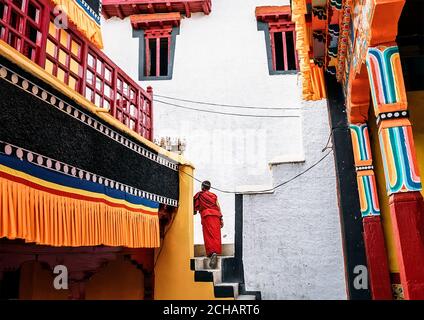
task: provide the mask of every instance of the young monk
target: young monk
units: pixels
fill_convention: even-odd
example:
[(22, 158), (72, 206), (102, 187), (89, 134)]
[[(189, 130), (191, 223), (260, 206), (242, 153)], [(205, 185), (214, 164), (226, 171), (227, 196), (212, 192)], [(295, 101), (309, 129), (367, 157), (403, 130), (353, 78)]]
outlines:
[(206, 254), (210, 259), (209, 266), (214, 270), (217, 266), (217, 255), (221, 253), (221, 229), (224, 225), (221, 211), (217, 197), (214, 193), (210, 192), (211, 184), (209, 181), (203, 181), (201, 187), (201, 191), (194, 196), (194, 214), (200, 211)]

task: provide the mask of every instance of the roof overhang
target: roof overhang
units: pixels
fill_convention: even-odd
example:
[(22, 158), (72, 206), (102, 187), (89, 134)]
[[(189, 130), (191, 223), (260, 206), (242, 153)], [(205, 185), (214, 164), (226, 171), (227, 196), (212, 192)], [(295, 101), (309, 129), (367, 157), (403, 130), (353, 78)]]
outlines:
[(144, 14), (152, 14), (163, 13), (178, 12), (185, 15), (187, 17), (191, 17), (191, 13), (203, 13), (207, 15), (211, 12), (212, 0), (168, 0), (166, 1), (162, 0), (103, 0), (102, 9), (102, 13), (105, 18), (108, 19), (115, 16), (122, 19), (131, 15)]
[(256, 7), (255, 14), (258, 21), (270, 23), (271, 22), (275, 22), (283, 20), (290, 21), (291, 21), (291, 10), (290, 6), (286, 5), (288, 6), (262, 6)]
[(160, 28), (179, 27), (181, 19), (181, 14), (178, 12), (173, 12), (171, 13), (147, 14), (142, 14), (134, 15), (130, 16), (131, 24), (134, 30), (145, 29)]

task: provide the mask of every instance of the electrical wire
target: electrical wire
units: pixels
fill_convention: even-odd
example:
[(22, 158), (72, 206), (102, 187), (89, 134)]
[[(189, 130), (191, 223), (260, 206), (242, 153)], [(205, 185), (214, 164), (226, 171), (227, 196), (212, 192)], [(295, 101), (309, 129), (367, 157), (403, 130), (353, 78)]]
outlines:
[(265, 118), (298, 118), (301, 116), (297, 115), (287, 115), (289, 116), (281, 115), (257, 115), (249, 114), (229, 113), (203, 109), (193, 108), (176, 104), (155, 99), (154, 101), (162, 104), (171, 106), (184, 109), (202, 112), (208, 113), (225, 115), (234, 116), (246, 117)]
[[(331, 154), (333, 150), (331, 148), (331, 151), (327, 152), (325, 155), (312, 165), (303, 171), (289, 179), (289, 180), (283, 182), (269, 189), (261, 190), (249, 191), (245, 191), (241, 193), (259, 193), (272, 192), (281, 187), (293, 181), (299, 177), (306, 173), (312, 169), (320, 163)], [(211, 189), (218, 191), (222, 193), (231, 194), (238, 194), (242, 192), (240, 192), (230, 191), (215, 187), (211, 187)], [(187, 175), (191, 177), (195, 180), (201, 183), (203, 182), (203, 181), (188, 173), (184, 172)]]
[(185, 99), (161, 95), (154, 94), (154, 96), (162, 98), (164, 98), (177, 101), (186, 102), (197, 104), (214, 106), (218, 106), (231, 108), (248, 109), (269, 110), (298, 110), (301, 108), (297, 107), (269, 107), (247, 106), (238, 105), (224, 104), (215, 103), (200, 101)]

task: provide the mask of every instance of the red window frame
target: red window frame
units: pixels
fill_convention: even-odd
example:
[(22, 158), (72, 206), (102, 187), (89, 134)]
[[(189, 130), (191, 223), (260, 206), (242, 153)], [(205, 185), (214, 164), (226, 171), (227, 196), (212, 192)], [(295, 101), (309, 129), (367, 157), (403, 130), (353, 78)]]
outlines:
[[(290, 71), (299, 70), (299, 66), (297, 53), (296, 48), (296, 39), (295, 24), (287, 22), (285, 23), (269, 23), (270, 45), (271, 43), (272, 61), (273, 71)], [(281, 33), (282, 37), (283, 50), (282, 54), (283, 60), (283, 66), (284, 70), (277, 70), (277, 56), (276, 51), (275, 36), (277, 33)], [(289, 69), (288, 55), (287, 44), (287, 33), (292, 33), (294, 56), (296, 69)]]
[[(16, 0), (4, 1), (2, 0), (0, 4), (0, 39), (6, 42), (28, 58), (35, 62), (39, 61), (40, 50), (38, 50), (42, 45), (43, 14), (46, 12), (44, 4), (40, 1), (36, 0)], [(33, 18), (30, 13), (30, 5), (35, 11), (35, 15)], [(30, 34), (31, 30), (35, 33), (35, 39), (31, 39), (32, 35)]]
[[(0, 0), (0, 39), (27, 57), (79, 93), (98, 107), (106, 109), (116, 118), (124, 124), (144, 137), (152, 141), (153, 137), (152, 89), (148, 87), (146, 92), (132, 79), (115, 64), (101, 51), (89, 42), (75, 27), (71, 22), (66, 29), (57, 29), (52, 27), (53, 15), (52, 16), (53, 6), (48, 0)], [(30, 38), (27, 34), (27, 30), (33, 30)], [(62, 33), (67, 37), (61, 37)], [(70, 82), (71, 77), (75, 80)]]
[[(74, 90), (80, 91), (83, 77), (84, 59), (84, 43), (78, 35), (69, 28), (65, 30), (63, 29), (55, 28), (55, 36), (51, 35), (49, 31), (47, 33), (47, 39), (53, 43), (55, 47), (54, 57), (46, 51), (45, 53), (46, 57), (46, 63), (48, 61), (53, 64), (52, 76), (58, 77), (59, 70), (64, 71), (64, 78), (63, 82), (68, 85), (70, 85), (70, 78), (73, 78), (75, 82)], [(78, 65), (78, 72), (74, 72), (71, 67), (71, 60), (74, 60)], [(77, 54), (73, 53), (72, 46), (73, 42), (80, 46)], [(67, 43), (63, 44), (61, 40), (62, 32), (64, 35), (66, 31), (67, 36)], [(59, 56), (63, 52), (65, 56), (65, 63), (61, 63)], [(52, 15), (49, 27), (54, 19)]]
[[(171, 58), (171, 50), (172, 32), (172, 28), (165, 28), (161, 29), (151, 29), (145, 30), (145, 40), (144, 65), (144, 77), (163, 77), (168, 76), (169, 65)], [(166, 74), (161, 74), (161, 43), (162, 39), (166, 39), (167, 47), (167, 65)], [(152, 60), (150, 46), (151, 40), (156, 41), (156, 61), (154, 61), (155, 65), (155, 74), (152, 74), (151, 70), (153, 69), (152, 66), (153, 62)]]
[(92, 50), (88, 50), (86, 63), (85, 86), (85, 97), (92, 102), (98, 107), (108, 109), (112, 107), (114, 96), (113, 73), (113, 66), (99, 56)]

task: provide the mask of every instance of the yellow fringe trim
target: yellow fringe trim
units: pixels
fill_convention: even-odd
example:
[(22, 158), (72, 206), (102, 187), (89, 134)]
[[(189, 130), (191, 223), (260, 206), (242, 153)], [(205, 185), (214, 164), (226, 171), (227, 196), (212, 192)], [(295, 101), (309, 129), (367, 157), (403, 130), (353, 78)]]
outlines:
[(103, 245), (110, 246), (123, 246), (133, 248), (155, 248), (160, 246), (159, 223), (158, 216), (132, 212), (124, 208), (115, 208), (102, 203), (96, 203), (54, 195), (47, 192), (38, 190), (4, 178), (0, 178), (0, 238), (5, 237), (12, 239), (24, 239), (25, 241), (42, 245), (75, 247)]
[(295, 22), (296, 38), (296, 49), (298, 53), (300, 71), (302, 76), (302, 91), (303, 99), (308, 100), (318, 100), (326, 97), (324, 79), (323, 69), (318, 67), (314, 63), (309, 57), (310, 39), (311, 35), (306, 25), (305, 16), (307, 12), (305, 0), (293, 0), (292, 5), (292, 21)]
[(103, 44), (100, 26), (77, 4), (75, 0), (51, 0), (55, 5), (59, 5), (66, 13), (71, 21), (76, 25), (77, 29), (81, 32), (95, 45), (99, 48), (103, 50)]

